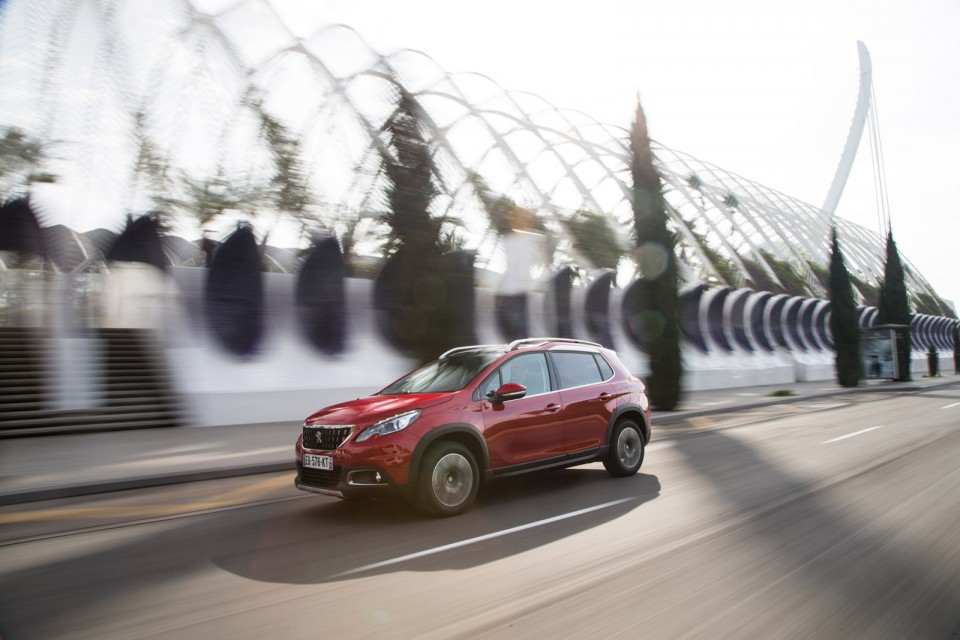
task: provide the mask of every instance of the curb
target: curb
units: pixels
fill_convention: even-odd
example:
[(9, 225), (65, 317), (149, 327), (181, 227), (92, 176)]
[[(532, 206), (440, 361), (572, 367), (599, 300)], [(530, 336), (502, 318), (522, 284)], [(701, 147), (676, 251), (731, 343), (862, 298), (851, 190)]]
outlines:
[[(146, 488), (209, 480), (295, 470), (295, 464), (291, 456), (290, 460), (266, 462), (249, 465), (159, 474), (147, 476), (90, 481), (71, 485), (58, 485), (0, 492), (0, 506), (6, 506), (48, 500), (98, 494), (125, 490)], [(674, 412), (652, 413), (653, 428), (660, 426), (668, 427), (689, 418), (735, 412), (781, 404), (795, 403), (862, 392), (892, 392), (913, 393), (960, 385), (960, 379), (931, 384), (897, 383), (837, 389), (811, 394), (793, 396), (771, 397), (767, 400), (730, 405), (707, 409), (682, 410)]]
[(295, 464), (291, 457), (290, 461), (262, 463), (242, 466), (173, 473), (160, 474), (149, 476), (92, 481), (73, 485), (61, 485), (0, 492), (0, 506), (6, 506), (54, 499), (75, 497), (133, 489), (137, 489), (243, 476), (295, 470)]
[(912, 393), (958, 385), (960, 381), (946, 381), (939, 383), (925, 385), (906, 383), (893, 383), (871, 386), (861, 386), (849, 388), (842, 388), (804, 395), (772, 397), (767, 400), (718, 407), (706, 409), (683, 410), (672, 412), (652, 412), (651, 420), (655, 428), (659, 425), (668, 426), (689, 418), (728, 413), (783, 404), (789, 404), (830, 397), (846, 395), (854, 393), (866, 393), (895, 392)]

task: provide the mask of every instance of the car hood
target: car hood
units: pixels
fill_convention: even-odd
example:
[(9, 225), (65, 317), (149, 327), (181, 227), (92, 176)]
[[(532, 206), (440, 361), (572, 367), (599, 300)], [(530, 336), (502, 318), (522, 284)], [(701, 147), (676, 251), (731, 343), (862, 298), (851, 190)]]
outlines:
[(413, 409), (421, 409), (437, 405), (447, 401), (452, 397), (453, 393), (441, 393), (407, 394), (370, 396), (330, 406), (316, 412), (306, 419), (305, 424), (309, 426), (318, 424), (345, 425), (370, 424)]

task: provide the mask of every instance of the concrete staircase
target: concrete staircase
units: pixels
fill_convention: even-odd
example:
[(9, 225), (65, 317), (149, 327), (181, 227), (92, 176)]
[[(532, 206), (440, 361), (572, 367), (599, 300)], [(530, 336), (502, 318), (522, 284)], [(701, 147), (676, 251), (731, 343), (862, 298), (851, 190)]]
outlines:
[(10, 420), (42, 412), (46, 404), (45, 367), (43, 353), (43, 335), (39, 330), (22, 327), (0, 327), (0, 429), (4, 429)]
[(86, 387), (95, 390), (87, 399), (82, 409), (55, 410), (50, 408), (53, 391), (50, 373), (54, 344), (46, 334), (35, 329), (16, 327), (0, 327), (0, 438), (8, 437), (177, 426), (185, 421), (161, 356), (152, 345), (147, 331), (132, 329), (99, 329), (97, 336), (98, 351), (88, 356), (96, 361), (88, 368), (97, 379)]

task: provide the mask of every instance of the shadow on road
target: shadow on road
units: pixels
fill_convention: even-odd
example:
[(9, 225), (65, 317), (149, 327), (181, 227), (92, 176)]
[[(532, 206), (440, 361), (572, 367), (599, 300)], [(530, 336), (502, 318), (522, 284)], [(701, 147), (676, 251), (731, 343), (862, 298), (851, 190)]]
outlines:
[[(479, 566), (579, 533), (624, 515), (659, 495), (661, 485), (655, 476), (640, 474), (631, 478), (613, 479), (598, 464), (498, 481), (484, 492), (474, 509), (460, 517), (437, 520), (423, 516), (399, 500), (348, 502), (326, 497), (272, 503), (192, 517), (174, 519), (61, 539), (55, 548), (48, 546), (0, 549), (0, 553), (18, 560), (0, 572), (0, 622), (9, 637), (69, 637), (70, 630), (99, 625), (119, 601), (135, 602), (144, 597), (162, 610), (164, 603), (154, 593), (159, 586), (179, 584), (215, 567), (251, 580), (295, 584), (334, 582), (337, 575), (357, 568), (621, 500), (615, 504), (586, 513), (412, 561), (364, 572), (363, 576), (402, 571), (435, 571)], [(199, 584), (216, 584), (216, 577), (205, 577)]]
[[(792, 475), (729, 432), (716, 431), (678, 441), (675, 450), (687, 458), (690, 468), (705, 476), (728, 511), (727, 515), (741, 523), (721, 533), (736, 543), (761, 546), (757, 555), (780, 570), (765, 588), (779, 594), (781, 604), (792, 599), (817, 598), (816, 623), (822, 625), (814, 637), (946, 637), (957, 623), (960, 610), (959, 579), (947, 571), (931, 569), (930, 550), (916, 544), (904, 545), (909, 536), (877, 518), (877, 511), (882, 513), (885, 495), (875, 482), (892, 482), (889, 475), (916, 473), (908, 465), (925, 464), (919, 459), (907, 460), (911, 453), (886, 464), (877, 473), (856, 475), (851, 481), (863, 483), (840, 495)], [(879, 510), (860, 509), (859, 500), (878, 499)], [(843, 629), (838, 620), (860, 620), (863, 626)], [(929, 532), (930, 540), (945, 546), (941, 533)], [(901, 506), (891, 501), (889, 509)], [(739, 569), (749, 575), (749, 567)]]
[[(354, 502), (308, 501), (283, 517), (259, 521), (232, 536), (211, 559), (224, 570), (258, 581), (305, 584), (335, 581), (362, 568), (362, 575), (374, 575), (396, 571), (431, 571), (468, 568), (493, 562), (589, 529), (622, 516), (660, 495), (660, 483), (655, 476), (640, 474), (631, 478), (613, 479), (601, 468), (585, 467), (499, 480), (486, 486), (475, 508), (457, 518), (435, 519), (421, 515), (399, 500)], [(385, 566), (368, 568), (408, 556), (512, 529), (517, 531)], [(561, 518), (575, 511), (594, 509), (568, 518)], [(547, 519), (557, 520), (520, 530)]]

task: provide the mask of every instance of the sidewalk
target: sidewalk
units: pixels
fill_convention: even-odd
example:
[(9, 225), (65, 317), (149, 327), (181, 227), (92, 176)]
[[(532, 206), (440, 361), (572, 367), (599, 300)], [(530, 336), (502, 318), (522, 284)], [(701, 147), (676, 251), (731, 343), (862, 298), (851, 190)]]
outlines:
[[(300, 421), (263, 424), (105, 432), (0, 439), (0, 506), (56, 498), (259, 473), (294, 469), (294, 444), (301, 428)], [(652, 419), (655, 433), (668, 433), (671, 426), (691, 417), (864, 391), (916, 392), (920, 390), (960, 384), (960, 375), (949, 374), (934, 378), (920, 378), (908, 383), (870, 383), (855, 389), (839, 388), (831, 381), (803, 382), (780, 385), (688, 392), (684, 397), (679, 411), (655, 412)], [(775, 397), (769, 394), (789, 389), (795, 396)]]

